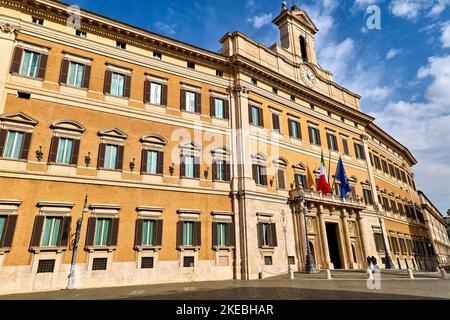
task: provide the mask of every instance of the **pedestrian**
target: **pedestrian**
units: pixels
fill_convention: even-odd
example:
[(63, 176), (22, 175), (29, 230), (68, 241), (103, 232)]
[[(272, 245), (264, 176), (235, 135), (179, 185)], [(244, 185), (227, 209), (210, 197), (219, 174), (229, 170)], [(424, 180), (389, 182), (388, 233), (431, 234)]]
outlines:
[(370, 256), (367, 257), (368, 268), (371, 268), (372, 262), (372, 260)]
[(377, 260), (373, 255), (371, 258), (372, 265), (372, 269), (374, 273), (376, 272), (377, 264)]

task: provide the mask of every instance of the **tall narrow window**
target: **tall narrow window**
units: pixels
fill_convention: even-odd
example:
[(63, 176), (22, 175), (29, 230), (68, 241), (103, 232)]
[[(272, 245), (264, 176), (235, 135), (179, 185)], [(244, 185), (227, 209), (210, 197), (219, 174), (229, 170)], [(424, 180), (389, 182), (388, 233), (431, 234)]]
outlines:
[(295, 139), (300, 140), (301, 138), (300, 129), (300, 125), (298, 121), (292, 120), (290, 118), (289, 123), (289, 127), (290, 137)]
[(225, 118), (224, 109), (224, 100), (215, 98), (215, 117), (220, 119), (224, 119)]
[(69, 164), (71, 163), (73, 147), (74, 142), (72, 139), (60, 138), (59, 141), (58, 149), (57, 154), (57, 161), (55, 161), (59, 164)]
[(354, 144), (355, 148), (355, 152), (357, 159), (365, 160), (365, 156), (363, 148), (364, 147), (360, 144), (356, 143)]
[(5, 232), (5, 228), (7, 217), (8, 216), (0, 216), (0, 245), (1, 245), (3, 237), (3, 235)]
[(4, 158), (15, 159), (19, 159), (21, 153), (23, 142), (24, 137), (24, 133), (12, 131), (9, 131), (7, 135), (6, 145), (4, 153)]
[(161, 100), (162, 94), (162, 85), (157, 83), (153, 83), (152, 81), (151, 86), (151, 88), (150, 93), (151, 91), (150, 99), (150, 103), (156, 105), (161, 105), (162, 103), (162, 98)]
[(253, 165), (253, 173), (254, 179), (257, 185), (263, 186), (267, 186), (267, 174), (266, 167), (265, 167), (261, 165)]
[(116, 73), (112, 73), (111, 85), (111, 89), (110, 94), (115, 96), (122, 97), (124, 96), (125, 78), (125, 76), (121, 74)]
[(106, 145), (105, 152), (104, 166), (102, 166), (106, 169), (116, 169), (117, 164), (117, 160), (118, 146), (114, 145)]
[(186, 91), (186, 111), (194, 113), (196, 112), (196, 94), (193, 92)]
[(249, 121), (251, 125), (259, 127), (263, 127), (264, 126), (263, 117), (263, 113), (262, 109), (256, 106), (249, 106)]
[(188, 156), (184, 157), (184, 164), (185, 166), (184, 177), (193, 178), (194, 178), (194, 168), (195, 160), (194, 156)]
[(314, 145), (321, 145), (320, 133), (318, 129), (310, 126), (309, 129), (310, 139), (310, 143)]
[(76, 87), (81, 88), (83, 83), (83, 78), (85, 65), (77, 63), (71, 61), (69, 64), (69, 69), (67, 81), (67, 85)]
[(158, 172), (158, 152), (156, 151), (148, 151), (147, 158), (147, 173), (152, 174), (157, 174)]
[(145, 220), (144, 222), (143, 220), (142, 235), (142, 245), (145, 246), (152, 246), (154, 245), (153, 241), (154, 237), (154, 232), (155, 222), (151, 220)]
[(295, 179), (296, 187), (299, 188), (307, 189), (308, 188), (307, 183), (307, 179), (306, 175), (299, 174), (295, 174)]
[(281, 132), (280, 125), (280, 115), (275, 113), (272, 113), (272, 129), (276, 132), (280, 133)]
[(269, 246), (270, 240), (270, 224), (264, 224), (262, 225), (263, 239), (263, 246)]
[(58, 245), (59, 235), (62, 219), (63, 218), (57, 217), (46, 217), (41, 241), (41, 246), (44, 247), (55, 247)]
[(305, 37), (301, 36), (300, 37), (300, 45), (302, 57), (304, 61), (308, 61), (307, 45)]
[(40, 54), (31, 51), (25, 50), (23, 56), (22, 64), (21, 67), (20, 71), (20, 75), (33, 78), (37, 77), (38, 70), (39, 64)]
[(111, 219), (99, 218), (97, 220), (95, 234), (95, 246), (108, 246), (109, 244), (109, 233), (110, 229)]
[(345, 156), (346, 155), (350, 155), (348, 144), (348, 139), (343, 138), (342, 141), (343, 148)]
[(184, 222), (183, 225), (183, 246), (193, 246), (194, 242), (193, 241), (193, 233), (194, 223), (192, 222)]
[(338, 151), (337, 139), (335, 135), (328, 133), (327, 134), (327, 138), (329, 150), (336, 151)]
[(217, 228), (217, 245), (220, 246), (227, 246), (227, 224), (225, 223), (218, 223)]
[(215, 180), (220, 181), (225, 181), (225, 167), (226, 165), (224, 160), (216, 160), (215, 163), (216, 169), (216, 173)]
[(364, 198), (366, 205), (373, 205), (373, 198), (372, 193), (371, 191), (367, 189), (363, 189)]

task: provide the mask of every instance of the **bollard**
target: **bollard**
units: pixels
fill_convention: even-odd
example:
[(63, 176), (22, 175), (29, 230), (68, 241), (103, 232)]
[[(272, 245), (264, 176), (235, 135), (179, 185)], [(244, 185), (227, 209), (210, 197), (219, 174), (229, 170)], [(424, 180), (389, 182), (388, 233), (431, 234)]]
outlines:
[(326, 272), (327, 280), (331, 280), (332, 279), (331, 272), (330, 270), (326, 270)]
[(412, 270), (410, 269), (408, 269), (408, 275), (409, 279), (413, 279), (412, 280), (414, 279), (414, 275)]
[(264, 279), (263, 271), (260, 271), (259, 274), (259, 278), (260, 280)]
[(295, 279), (294, 275), (294, 271), (292, 270), (290, 270), (290, 279), (293, 280)]
[(441, 271), (441, 276), (443, 279), (447, 279), (447, 274), (445, 269), (441, 268), (440, 273)]
[(373, 273), (371, 269), (369, 269), (371, 268), (367, 269), (368, 279), (370, 280), (374, 280)]

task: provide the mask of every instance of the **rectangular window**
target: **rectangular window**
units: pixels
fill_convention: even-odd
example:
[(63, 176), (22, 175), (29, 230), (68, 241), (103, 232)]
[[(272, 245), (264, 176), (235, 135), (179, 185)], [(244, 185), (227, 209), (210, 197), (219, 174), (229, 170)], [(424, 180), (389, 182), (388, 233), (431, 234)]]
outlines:
[(162, 85), (157, 83), (153, 83), (152, 81), (151, 86), (151, 90), (150, 103), (154, 105), (160, 105), (162, 104), (161, 100), (162, 92)]
[(184, 157), (184, 162), (185, 168), (184, 177), (190, 178), (194, 178), (195, 176), (195, 160), (194, 156), (188, 156)]
[(38, 68), (39, 66), (40, 54), (31, 51), (25, 50), (23, 55), (21, 67), (20, 71), (20, 75), (27, 77), (31, 77), (33, 78), (37, 77)]
[(95, 271), (102, 271), (107, 270), (107, 258), (94, 258), (93, 261), (92, 270)]
[(183, 246), (193, 246), (193, 233), (194, 223), (192, 222), (183, 222)]
[(389, 174), (388, 167), (386, 160), (382, 159), (381, 162), (382, 160), (382, 168), (384, 173)]
[(157, 174), (158, 172), (158, 152), (156, 151), (148, 151), (147, 158), (147, 173), (152, 174)]
[(320, 134), (319, 130), (317, 128), (313, 127), (309, 127), (310, 135), (310, 143), (316, 145), (321, 145)]
[(335, 151), (339, 151), (338, 150), (337, 140), (335, 135), (327, 133), (327, 139), (329, 150)]
[(401, 177), (399, 168), (395, 167), (395, 177), (399, 180), (401, 180)]
[(143, 220), (142, 239), (142, 245), (145, 246), (150, 246), (154, 245), (153, 241), (154, 237), (154, 232), (155, 222), (151, 220), (145, 220), (144, 222)]
[(301, 138), (300, 135), (300, 126), (299, 122), (298, 122), (294, 120), (289, 120), (290, 133), (290, 137), (298, 140)]
[(272, 113), (272, 127), (273, 131), (280, 133), (281, 132), (280, 125), (280, 115), (275, 113)]
[(288, 260), (289, 265), (295, 265), (295, 258), (294, 256), (290, 256), (289, 255)]
[(32, 17), (32, 23), (40, 25), (43, 25), (44, 24), (44, 20), (40, 18)]
[(84, 70), (85, 66), (82, 64), (76, 63), (71, 61), (69, 64), (69, 69), (67, 81), (67, 85), (80, 88), (82, 87)]
[(2, 242), (3, 236), (7, 218), (7, 216), (0, 216), (0, 245)]
[(261, 109), (255, 106), (252, 106), (251, 109), (251, 124), (255, 126), (261, 126), (262, 122), (262, 120), (260, 116), (262, 115)]
[(117, 158), (118, 150), (118, 146), (114, 145), (106, 145), (105, 152), (104, 166), (102, 166), (106, 169), (111, 169), (115, 170), (117, 165)]
[(116, 44), (116, 48), (122, 49), (126, 49), (126, 43), (119, 41), (117, 41)]
[(111, 90), (110, 94), (114, 96), (123, 97), (124, 95), (125, 76), (123, 74), (113, 73), (112, 74), (111, 86)]
[(355, 143), (355, 152), (357, 159), (365, 160), (365, 156), (364, 152), (363, 147), (361, 144)]
[(186, 91), (186, 111), (194, 113), (196, 112), (196, 94), (193, 92)]
[(141, 269), (153, 269), (154, 267), (154, 258), (152, 257), (142, 257), (141, 262)]
[(260, 165), (256, 165), (254, 166), (255, 168), (255, 181), (257, 185), (261, 185), (266, 186), (267, 184), (266, 171), (266, 167)]
[(391, 208), (394, 213), (398, 213), (396, 202), (393, 200), (391, 200)]
[(227, 246), (227, 224), (225, 223), (219, 223), (217, 226), (217, 242), (218, 246)]
[(158, 52), (153, 52), (153, 57), (157, 59), (162, 60), (162, 54)]
[(54, 273), (55, 261), (54, 259), (51, 260), (39, 260), (38, 265), (37, 272), (38, 274), (45, 273)]
[(398, 206), (398, 210), (400, 214), (400, 215), (404, 216), (405, 214), (403, 205), (400, 203), (398, 203), (397, 208)]
[(400, 243), (401, 251), (403, 255), (406, 255), (407, 254), (407, 250), (406, 246), (405, 239), (399, 239)]
[(4, 154), (4, 158), (15, 159), (19, 159), (22, 149), (23, 141), (24, 137), (24, 133), (12, 131), (9, 131), (7, 135), (7, 136)]
[(264, 258), (264, 262), (266, 266), (272, 266), (273, 264), (273, 260), (272, 256), (265, 256)]
[(263, 241), (263, 246), (269, 246), (270, 244), (270, 224), (265, 224), (267, 223), (263, 224), (262, 223)]
[(195, 258), (193, 257), (184, 257), (183, 260), (183, 267), (188, 268), (193, 268), (195, 263)]
[(224, 160), (215, 160), (215, 164), (216, 170), (215, 180), (220, 181), (224, 181), (226, 180), (226, 176), (225, 172), (226, 164)]
[(376, 169), (381, 170), (381, 165), (380, 158), (378, 156), (374, 155), (374, 160)]
[(365, 202), (368, 205), (373, 205), (373, 198), (372, 193), (371, 191), (367, 189), (363, 189), (363, 191)]
[(374, 236), (376, 247), (377, 251), (385, 251), (385, 245), (383, 237), (381, 233), (375, 233)]
[(349, 150), (348, 144), (348, 140), (343, 138), (342, 141), (344, 152), (345, 155), (350, 155)]
[(389, 164), (389, 172), (392, 177), (395, 177), (395, 173), (394, 168), (392, 164)]
[(57, 156), (57, 161), (55, 161), (59, 164), (70, 164), (71, 162), (73, 147), (74, 142), (72, 139), (60, 138), (59, 141)]
[(383, 197), (382, 199), (384, 210), (388, 211), (392, 211), (391, 210), (389, 206), (389, 202), (387, 198)]
[(76, 31), (76, 36), (78, 36), (82, 38), (87, 38), (87, 33), (83, 31), (77, 30)]
[(95, 246), (108, 246), (109, 244), (109, 235), (110, 229), (111, 219), (103, 218), (99, 218), (96, 223), (95, 240)]
[(401, 171), (402, 182), (403, 181), (405, 183), (407, 183), (406, 173), (403, 171)]
[(295, 179), (296, 187), (299, 188), (307, 189), (307, 179), (306, 175), (296, 174), (295, 175)]
[(45, 219), (43, 232), (41, 240), (41, 247), (56, 247), (58, 244), (60, 230), (61, 226), (62, 218), (58, 217), (46, 217)]
[(225, 118), (224, 109), (224, 100), (215, 98), (215, 117), (220, 119), (224, 119)]

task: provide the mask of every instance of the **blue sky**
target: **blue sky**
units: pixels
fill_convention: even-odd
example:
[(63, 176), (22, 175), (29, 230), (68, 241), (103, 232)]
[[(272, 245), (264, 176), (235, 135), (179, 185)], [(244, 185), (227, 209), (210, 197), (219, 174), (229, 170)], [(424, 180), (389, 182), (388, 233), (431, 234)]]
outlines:
[[(363, 96), (362, 109), (378, 119), (376, 123), (409, 148), (420, 162), (415, 168), (417, 184), (439, 208), (443, 214), (450, 208), (450, 0), (301, 0), (296, 3), (308, 13), (320, 30), (316, 37), (316, 46), (319, 63), (322, 67), (334, 73), (334, 81)], [(278, 30), (270, 21), (280, 13), (281, 1), (275, 0), (196, 0), (150, 1), (130, 0), (126, 1), (110, 0), (106, 4), (102, 1), (73, 0), (72, 4), (110, 17), (214, 51), (220, 50), (220, 38), (227, 32), (239, 30), (255, 40), (269, 46), (278, 40)], [(365, 10), (372, 4), (378, 5), (381, 10), (381, 30), (367, 30), (366, 23), (369, 16)]]

